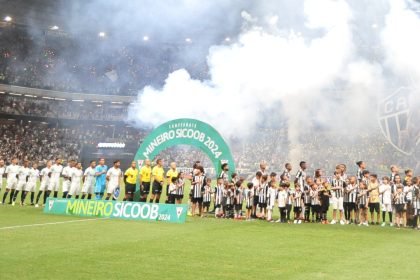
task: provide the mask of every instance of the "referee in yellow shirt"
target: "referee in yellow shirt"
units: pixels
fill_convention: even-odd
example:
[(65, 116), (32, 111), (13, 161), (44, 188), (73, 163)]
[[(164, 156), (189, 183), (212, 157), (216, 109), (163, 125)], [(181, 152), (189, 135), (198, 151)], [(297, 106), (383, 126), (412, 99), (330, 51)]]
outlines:
[(162, 188), (164, 183), (164, 177), (163, 160), (161, 159), (157, 159), (156, 164), (157, 165), (153, 167), (152, 172), (153, 181), (152, 186), (152, 194), (149, 201), (151, 204), (154, 201), (159, 204), (160, 197), (162, 192)]
[(136, 167), (136, 163), (134, 160), (131, 164), (130, 168), (128, 168), (125, 172), (124, 176), (125, 188), (125, 196), (123, 200), (124, 201), (133, 201), (136, 188), (137, 179), (139, 172), (137, 168)]
[(150, 158), (145, 160), (145, 165), (141, 167), (140, 172), (140, 193), (141, 197), (140, 198), (140, 202), (146, 202), (147, 200), (147, 196), (149, 195), (151, 182), (151, 175), (152, 171)]
[(176, 164), (175, 162), (171, 162), (170, 164), (170, 168), (167, 172), (166, 175), (167, 181), (166, 192), (167, 198), (165, 202), (166, 203), (168, 203), (169, 193), (169, 186), (171, 183), (173, 178), (177, 178), (178, 177), (178, 173)]

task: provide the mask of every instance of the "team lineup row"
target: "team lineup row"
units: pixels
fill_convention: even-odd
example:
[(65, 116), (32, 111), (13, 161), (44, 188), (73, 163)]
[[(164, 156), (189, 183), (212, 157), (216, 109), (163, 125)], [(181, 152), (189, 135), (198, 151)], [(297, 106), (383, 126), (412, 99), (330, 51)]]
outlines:
[[(280, 177), (274, 172), (268, 174), (266, 163), (260, 163), (260, 169), (252, 180), (246, 184), (236, 173), (229, 175), (229, 164), (222, 164), (222, 173), (218, 177), (216, 186), (212, 187), (212, 178), (206, 178), (203, 168), (198, 161), (194, 164), (192, 174), (185, 174), (177, 171), (176, 163), (172, 162), (165, 176), (162, 159), (158, 159), (153, 169), (150, 160), (145, 160), (143, 166), (138, 170), (135, 162), (123, 173), (120, 168), (120, 161), (115, 161), (109, 170), (103, 158), (90, 162), (90, 166), (83, 171), (81, 163), (70, 159), (67, 166), (63, 167), (61, 159), (56, 159), (55, 163), (47, 162), (47, 166), (39, 172), (37, 164), (25, 161), (19, 166), (17, 158), (13, 158), (10, 165), (6, 167), (3, 160), (0, 160), (0, 177), (6, 176), (6, 189), (3, 195), (2, 205), (10, 192), (9, 203), (14, 205), (20, 192), (22, 206), (27, 195), (31, 195), (31, 205), (39, 207), (42, 194), (44, 204), (48, 196), (58, 197), (59, 190), (62, 190), (63, 198), (92, 198), (94, 194), (96, 199), (118, 199), (121, 184), (125, 183), (125, 193), (124, 200), (133, 201), (137, 183), (140, 185), (140, 201), (145, 203), (150, 192), (149, 202), (159, 202), (166, 178), (166, 203), (183, 203), (185, 178), (191, 180), (189, 195), (190, 214), (207, 215), (213, 202), (215, 217), (221, 217), (251, 220), (257, 218), (273, 222), (273, 211), (278, 206), (280, 218), (276, 222), (317, 222), (328, 223), (327, 213), (331, 204), (333, 209), (331, 223), (368, 225), (368, 212), (370, 212), (370, 224), (379, 224), (382, 211), (382, 226), (386, 226), (386, 213), (390, 225), (418, 227), (417, 222), (420, 211), (419, 177), (414, 177), (411, 170), (406, 170), (404, 180), (399, 176), (397, 166), (391, 166), (391, 176), (378, 180), (377, 175), (368, 173), (364, 161), (357, 162), (359, 169), (356, 176), (347, 176), (345, 164), (337, 165), (333, 178), (323, 178), (320, 168), (316, 170), (313, 177), (306, 175), (306, 162), (301, 162), (292, 187), (291, 164), (287, 163)], [(36, 185), (40, 178), (40, 187), (35, 201)], [(243, 218), (243, 203), (247, 211)], [(60, 189), (61, 177), (63, 178)]]

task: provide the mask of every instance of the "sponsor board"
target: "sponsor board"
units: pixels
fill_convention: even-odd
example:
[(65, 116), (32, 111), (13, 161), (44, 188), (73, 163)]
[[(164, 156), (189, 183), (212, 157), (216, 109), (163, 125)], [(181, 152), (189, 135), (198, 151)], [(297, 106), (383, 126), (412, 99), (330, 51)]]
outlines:
[(48, 214), (67, 215), (86, 217), (115, 218), (133, 220), (160, 221), (178, 223), (184, 223), (186, 218), (187, 210), (187, 205), (181, 204), (159, 204), (122, 201), (102, 200), (90, 200), (66, 199), (48, 198), (44, 208), (44, 213)]

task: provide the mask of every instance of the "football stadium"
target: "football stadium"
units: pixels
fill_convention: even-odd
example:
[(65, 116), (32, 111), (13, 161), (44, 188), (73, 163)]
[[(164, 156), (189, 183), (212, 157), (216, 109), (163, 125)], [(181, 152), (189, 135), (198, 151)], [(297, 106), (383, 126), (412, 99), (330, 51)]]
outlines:
[(162, 1), (140, 0), (0, 0), (0, 279), (420, 279), (420, 105), (420, 1), (410, 0), (182, 0)]

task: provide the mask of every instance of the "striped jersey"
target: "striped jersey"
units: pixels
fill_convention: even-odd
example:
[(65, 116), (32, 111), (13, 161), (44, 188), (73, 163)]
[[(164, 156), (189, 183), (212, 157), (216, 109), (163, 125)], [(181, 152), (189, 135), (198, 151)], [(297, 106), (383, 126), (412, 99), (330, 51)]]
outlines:
[(303, 206), (302, 203), (303, 192), (300, 189), (299, 191), (295, 191), (294, 196), (294, 204), (293, 202), (294, 207), (301, 207)]
[(222, 204), (223, 198), (224, 186), (222, 185), (217, 185), (215, 189), (215, 203), (216, 205), (220, 205)]
[(305, 185), (304, 188), (304, 203), (307, 204), (311, 204), (311, 197), (310, 193), (311, 187), (309, 185)]
[(397, 192), (395, 195), (394, 202), (395, 200), (395, 204), (405, 204), (405, 196), (404, 192)]
[(310, 191), (311, 201), (311, 205), (318, 205), (322, 204), (320, 202), (319, 196), (318, 189), (311, 189)]
[(243, 193), (244, 198), (246, 202), (246, 207), (249, 208), (253, 206), (253, 199), (254, 193), (252, 189), (245, 189)]
[(357, 184), (351, 185), (353, 184), (350, 184), (346, 186), (347, 202), (352, 203), (356, 203), (357, 199)]
[(205, 182), (205, 176), (202, 175), (198, 176), (194, 176), (192, 181), (197, 183), (193, 185), (193, 192), (192, 194), (193, 198), (202, 198), (202, 189)]
[(202, 192), (203, 194), (203, 202), (211, 202), (212, 189), (211, 186), (205, 185), (203, 188)]
[(303, 187), (305, 183), (306, 177), (306, 172), (304, 170), (300, 169), (299, 170), (296, 175), (296, 179), (300, 186)]
[(183, 195), (184, 193), (184, 187), (185, 183), (183, 179), (179, 178), (177, 182), (178, 188), (176, 192), (176, 195)]
[(343, 180), (334, 178), (332, 181), (332, 184), (333, 188), (339, 188), (334, 190), (333, 191), (335, 197), (340, 198), (344, 196), (344, 182)]
[(225, 193), (226, 195), (226, 205), (233, 205), (234, 203), (234, 201), (235, 195), (233, 190), (229, 188), (230, 189), (227, 189)]
[(358, 169), (356, 177), (357, 177), (358, 182), (361, 182), (363, 179), (363, 171), (362, 169)]
[(267, 201), (268, 184), (266, 181), (265, 184), (264, 182), (260, 188), (259, 187), (259, 192), (258, 196), (259, 198), (258, 202), (261, 203), (266, 203)]
[(244, 190), (241, 188), (236, 188), (235, 193), (235, 204), (237, 205), (241, 205), (244, 199)]
[(287, 192), (288, 196), (287, 203), (288, 205), (292, 205), (293, 203), (293, 197), (294, 193), (293, 190), (289, 189)]
[(368, 200), (367, 193), (367, 191), (365, 190), (360, 190), (358, 195), (359, 205), (366, 205)]

